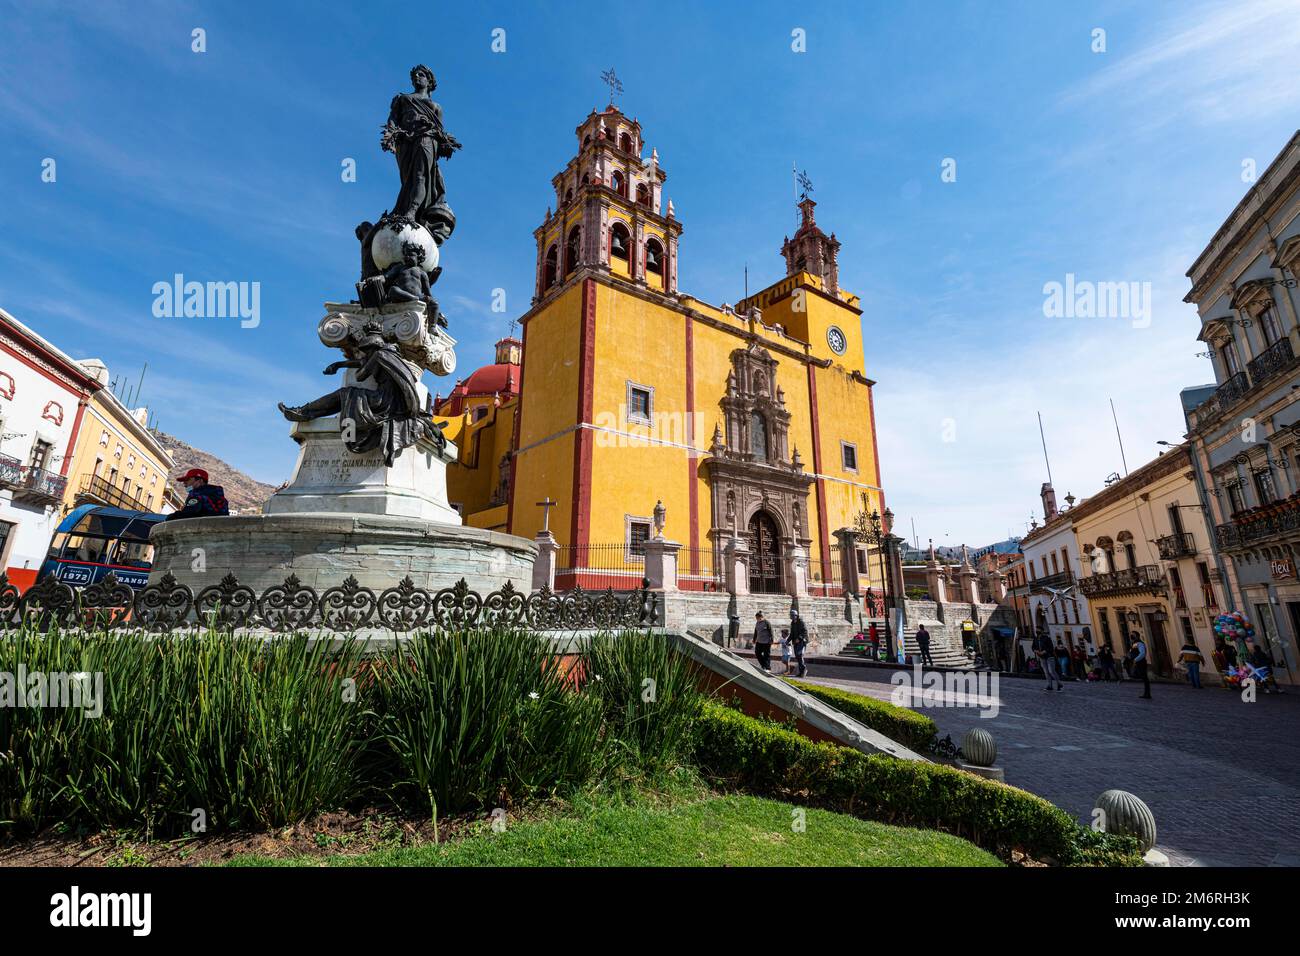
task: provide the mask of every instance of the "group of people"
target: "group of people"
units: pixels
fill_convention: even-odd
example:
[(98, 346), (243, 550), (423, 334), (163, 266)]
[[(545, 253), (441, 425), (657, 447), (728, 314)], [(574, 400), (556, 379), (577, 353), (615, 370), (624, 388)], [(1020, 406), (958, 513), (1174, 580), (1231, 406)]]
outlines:
[[(791, 622), (789, 628), (783, 628), (780, 640), (781, 659), (785, 667), (784, 673), (789, 674), (792, 669), (792, 657), (797, 669), (796, 676), (803, 677), (807, 672), (805, 653), (808, 642), (808, 633), (806, 625), (796, 609), (791, 609), (790, 614)], [(771, 671), (771, 653), (775, 640), (771, 624), (759, 610), (756, 614), (754, 634), (754, 650), (757, 661), (764, 670)]]
[[(1148, 645), (1138, 632), (1129, 633), (1129, 650), (1120, 663), (1109, 645), (1104, 644), (1097, 650), (1079, 645), (1068, 649), (1058, 636), (1054, 645), (1047, 632), (1040, 632), (1033, 641), (1033, 650), (1038, 667), (1046, 678), (1046, 691), (1063, 689), (1063, 677), (1093, 682), (1106, 681), (1140, 680), (1144, 683), (1140, 699), (1151, 699)], [(1243, 653), (1231, 643), (1217, 636), (1212, 660), (1226, 687), (1238, 685), (1244, 680), (1251, 679), (1267, 693), (1282, 693), (1273, 675), (1274, 664), (1268, 652), (1260, 645), (1251, 642)], [(1177, 661), (1186, 672), (1188, 681), (1194, 689), (1202, 689), (1201, 670), (1207, 661), (1193, 640), (1187, 639), (1179, 649)]]

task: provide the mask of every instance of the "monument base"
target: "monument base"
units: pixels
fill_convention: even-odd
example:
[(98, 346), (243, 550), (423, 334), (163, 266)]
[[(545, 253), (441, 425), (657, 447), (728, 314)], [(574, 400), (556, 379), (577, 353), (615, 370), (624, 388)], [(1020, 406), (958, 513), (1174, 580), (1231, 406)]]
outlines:
[(231, 574), (258, 594), (281, 583), (292, 573), (302, 584), (322, 591), (342, 584), (349, 576), (378, 593), (410, 577), (415, 586), (432, 591), (455, 586), (461, 579), (484, 597), (509, 582), (518, 590), (529, 593), (537, 547), (530, 540), (497, 532), (406, 517), (334, 513), (285, 513), (277, 514), (186, 519), (155, 524), (149, 537), (155, 553), (149, 582), (156, 585), (166, 573), (197, 592)]
[(300, 445), (298, 462), (289, 485), (272, 495), (264, 507), (265, 514), (312, 513), (342, 513), (398, 516), (460, 525), (462, 518), (447, 502), (445, 467), (458, 456), (455, 444), (447, 443), (441, 452), (433, 442), (423, 441), (403, 450), (391, 466), (386, 465), (379, 450), (364, 454), (353, 453), (344, 445), (337, 415), (312, 421), (293, 423), (290, 434)]

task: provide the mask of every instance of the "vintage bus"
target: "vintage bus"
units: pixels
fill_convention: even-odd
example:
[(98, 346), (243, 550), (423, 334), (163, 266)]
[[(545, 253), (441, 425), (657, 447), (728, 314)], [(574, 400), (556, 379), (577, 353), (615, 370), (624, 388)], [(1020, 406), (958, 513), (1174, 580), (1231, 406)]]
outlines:
[(38, 575), (38, 581), (49, 575), (72, 587), (82, 587), (99, 582), (111, 571), (115, 573), (118, 580), (138, 590), (146, 585), (152, 562), (152, 548), (148, 541), (151, 527), (166, 517), (161, 514), (88, 504), (73, 509), (56, 529), (49, 551)]

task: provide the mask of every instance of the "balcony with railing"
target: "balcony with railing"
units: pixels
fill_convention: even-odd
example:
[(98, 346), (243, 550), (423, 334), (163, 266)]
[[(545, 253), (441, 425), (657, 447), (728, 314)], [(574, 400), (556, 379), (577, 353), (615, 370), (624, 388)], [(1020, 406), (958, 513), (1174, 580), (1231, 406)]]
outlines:
[(1079, 579), (1080, 592), (1087, 597), (1103, 597), (1127, 593), (1146, 592), (1162, 593), (1166, 588), (1165, 576), (1157, 565), (1143, 565), (1137, 567), (1096, 574)]
[(145, 502), (123, 489), (112, 484), (108, 479), (98, 475), (89, 475), (84, 479), (76, 497), (78, 504), (92, 502), (122, 508), (126, 510), (146, 511), (151, 509)]
[(1246, 364), (1250, 379), (1255, 385), (1259, 385), (1271, 379), (1292, 365), (1296, 356), (1289, 338), (1281, 338)]
[(35, 466), (22, 466), (19, 480), (15, 485), (11, 485), (14, 499), (45, 506), (56, 504), (62, 501), (66, 489), (67, 481), (66, 477)]
[(1300, 496), (1294, 496), (1240, 512), (1234, 515), (1232, 521), (1215, 526), (1216, 543), (1221, 550), (1239, 550), (1267, 540), (1300, 533)]
[(13, 490), (18, 488), (22, 482), (23, 465), (20, 460), (7, 455), (0, 455), (0, 488)]
[(1251, 384), (1246, 372), (1243, 370), (1233, 375), (1222, 383), (1210, 397), (1195, 408), (1195, 415), (1200, 423), (1216, 418), (1235, 402), (1249, 391)]
[(1175, 532), (1157, 539), (1156, 543), (1161, 560), (1171, 560), (1194, 556), (1197, 552), (1193, 535), (1188, 532)]
[(1029, 583), (1029, 592), (1037, 594), (1044, 593), (1047, 588), (1058, 589), (1064, 588), (1075, 583), (1074, 575), (1068, 569), (1048, 575), (1040, 576)]

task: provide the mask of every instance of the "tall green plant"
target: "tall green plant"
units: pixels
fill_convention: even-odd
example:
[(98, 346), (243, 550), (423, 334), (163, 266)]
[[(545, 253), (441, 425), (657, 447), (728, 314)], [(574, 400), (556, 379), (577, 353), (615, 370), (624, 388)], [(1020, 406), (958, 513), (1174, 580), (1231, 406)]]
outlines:
[(684, 756), (689, 746), (692, 721), (699, 709), (702, 699), (694, 666), (666, 635), (626, 632), (618, 635), (603, 633), (589, 639), (582, 650), (585, 664), (582, 680), (584, 691), (600, 699), (611, 737), (623, 748), (631, 763), (650, 771), (666, 768)]

